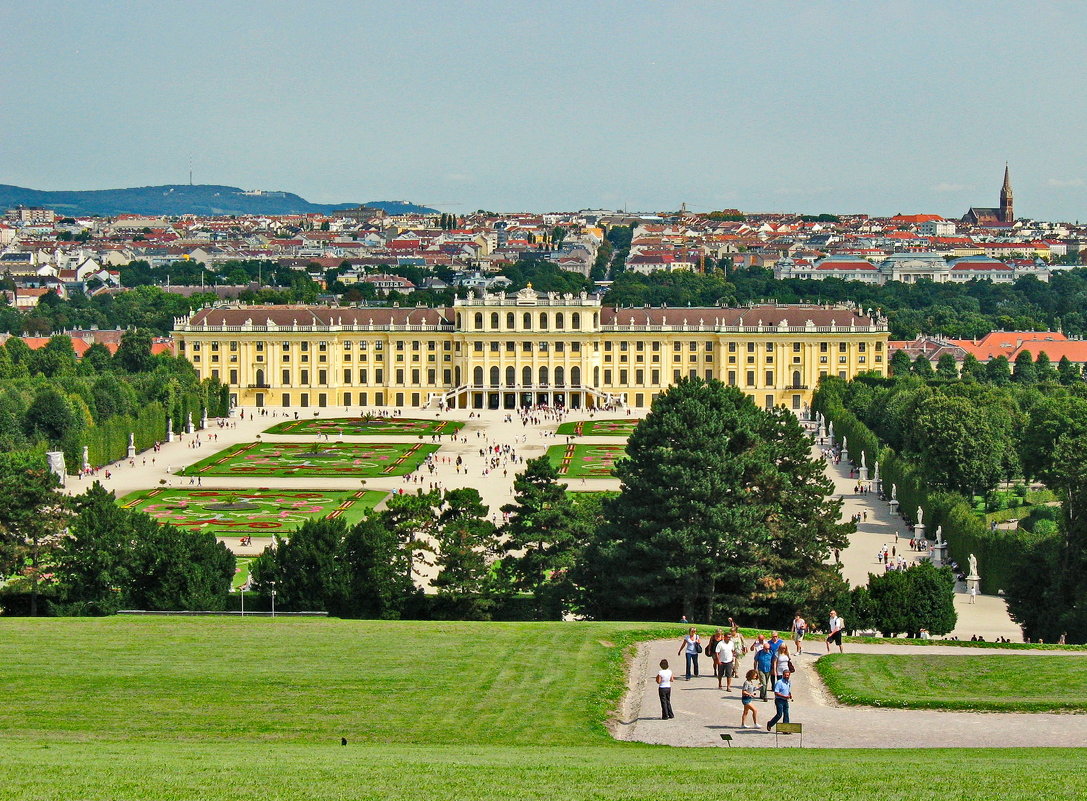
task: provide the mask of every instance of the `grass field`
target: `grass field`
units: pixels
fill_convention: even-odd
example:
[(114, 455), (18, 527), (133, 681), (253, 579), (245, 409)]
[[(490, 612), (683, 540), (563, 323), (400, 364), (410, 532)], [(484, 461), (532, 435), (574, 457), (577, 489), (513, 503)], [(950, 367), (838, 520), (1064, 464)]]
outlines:
[(625, 447), (620, 445), (591, 445), (572, 444), (551, 446), (546, 453), (551, 463), (558, 471), (560, 475), (575, 478), (613, 478), (613, 469), (616, 462), (625, 456)]
[(431, 444), (367, 443), (271, 443), (253, 442), (229, 447), (180, 471), (180, 475), (246, 477), (311, 477), (356, 478), (405, 475), (413, 471), (440, 446)]
[(612, 419), (610, 420), (593, 420), (573, 422), (563, 422), (557, 429), (557, 434), (575, 436), (604, 436), (629, 437), (640, 420), (633, 419)]
[(344, 519), (349, 525), (357, 522), (387, 494), (379, 491), (251, 490), (201, 490), (157, 488), (130, 493), (118, 502), (122, 507), (145, 512), (161, 522), (187, 529), (209, 531), (219, 536), (268, 536), (287, 533), (309, 519), (331, 517)]
[(356, 418), (304, 419), (281, 422), (266, 430), (270, 434), (296, 434), (314, 437), (326, 435), (332, 436), (345, 435), (415, 435), (454, 434), (464, 426), (463, 422), (437, 419), (433, 420), (410, 418)]
[(834, 654), (823, 657), (816, 663), (818, 671), (833, 694), (843, 703), (902, 708), (933, 708), (1012, 712), (1067, 711), (1087, 711), (1087, 664), (1083, 657), (1027, 654), (970, 656), (929, 654), (919, 655)]
[(111, 618), (103, 619), (1, 619), (0, 786), (4, 800), (133, 799), (224, 801), (307, 799), (592, 799), (706, 799), (706, 782), (741, 787), (744, 800), (882, 799), (951, 799), (1016, 801), (1075, 797), (1082, 782), (1083, 749), (803, 751), (793, 748), (777, 753), (668, 748), (612, 741), (602, 723), (623, 687), (621, 664), (624, 645), (637, 639), (677, 635), (681, 627), (614, 623), (442, 623), (250, 618)]

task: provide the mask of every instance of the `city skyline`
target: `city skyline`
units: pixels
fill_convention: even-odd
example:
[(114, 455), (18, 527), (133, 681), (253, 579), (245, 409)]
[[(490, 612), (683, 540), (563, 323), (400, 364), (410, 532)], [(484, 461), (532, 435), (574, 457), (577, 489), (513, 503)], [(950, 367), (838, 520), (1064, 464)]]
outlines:
[[(479, 2), (451, 8), (427, 3), (395, 8), (326, 2), (299, 8), (276, 3), (188, 4), (183, 16), (143, 3), (126, 9), (46, 1), (27, 16), (0, 9), (0, 65), (15, 88), (0, 103), (9, 128), (0, 146), (5, 169), (0, 182), (47, 190), (100, 189), (189, 182), (190, 157), (195, 182), (295, 192), (316, 203), (403, 199), (449, 211), (539, 211), (599, 207), (652, 211), (678, 208), (847, 213), (933, 213), (957, 219), (970, 207), (995, 204), (1005, 161), (1011, 165), (1019, 216), (1072, 221), (1087, 217), (1087, 167), (1067, 132), (1087, 121), (1087, 110), (1070, 81), (1087, 59), (1079, 48), (1087, 23), (1071, 4), (977, 6), (970, 4), (876, 3), (863, 6), (764, 4), (752, 15), (740, 6), (698, 3), (650, 5), (552, 3), (522, 7)], [(1045, 44), (1023, 45), (1027, 29), (1046, 30)]]

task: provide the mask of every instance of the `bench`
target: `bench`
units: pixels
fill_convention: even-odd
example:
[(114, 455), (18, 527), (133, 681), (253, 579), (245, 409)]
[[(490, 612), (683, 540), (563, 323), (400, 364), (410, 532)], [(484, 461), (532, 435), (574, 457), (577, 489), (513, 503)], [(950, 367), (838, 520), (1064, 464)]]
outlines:
[(800, 735), (800, 741), (799, 746), (803, 747), (803, 727), (801, 723), (778, 723), (775, 727), (775, 746), (777, 746), (780, 735), (790, 735), (795, 734)]

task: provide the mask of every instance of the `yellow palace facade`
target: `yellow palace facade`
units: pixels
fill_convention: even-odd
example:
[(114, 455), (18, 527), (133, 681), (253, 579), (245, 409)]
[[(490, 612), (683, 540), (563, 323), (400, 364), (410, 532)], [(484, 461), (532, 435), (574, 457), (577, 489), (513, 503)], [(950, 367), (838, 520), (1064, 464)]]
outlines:
[(760, 405), (805, 408), (821, 375), (849, 377), (868, 371), (886, 374), (888, 333), (885, 320), (844, 306), (766, 305), (737, 308), (607, 308), (596, 297), (539, 293), (529, 288), (514, 294), (491, 294), (456, 300), (451, 308), (288, 306), (223, 306), (204, 309), (175, 321), (174, 352), (189, 359), (202, 378), (214, 376), (229, 385), (233, 402), (243, 406), (293, 408), (337, 406), (447, 407), (477, 409), (512, 409), (525, 405), (545, 404), (581, 408), (614, 403), (641, 408), (683, 376), (711, 377), (741, 388)]

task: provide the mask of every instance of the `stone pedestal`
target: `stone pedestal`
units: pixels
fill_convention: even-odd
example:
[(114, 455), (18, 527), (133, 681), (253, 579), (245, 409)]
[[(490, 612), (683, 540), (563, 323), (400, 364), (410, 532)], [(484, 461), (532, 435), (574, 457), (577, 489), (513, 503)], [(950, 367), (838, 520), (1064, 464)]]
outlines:
[(967, 593), (971, 595), (980, 594), (980, 575), (973, 573), (966, 577)]
[(936, 567), (941, 567), (947, 563), (947, 542), (936, 542), (931, 545), (931, 563)]
[(914, 526), (914, 530), (913, 535), (915, 540), (920, 539), (925, 539), (925, 528), (924, 524), (919, 523)]
[(895, 499), (891, 499), (889, 502), (890, 509), (890, 513), (893, 515), (897, 514), (899, 505), (899, 501)]
[(867, 467), (860, 467), (859, 470), (859, 480), (863, 482), (867, 482), (869, 480), (868, 469)]
[(202, 417), (200, 426), (201, 428), (206, 430), (208, 426), (208, 420), (206, 416), (206, 415)]
[(173, 442), (175, 436), (172, 427), (168, 426), (167, 431), (166, 438), (166, 442)]
[(847, 449), (843, 447), (841, 451), (841, 460), (848, 463), (849, 457)]

